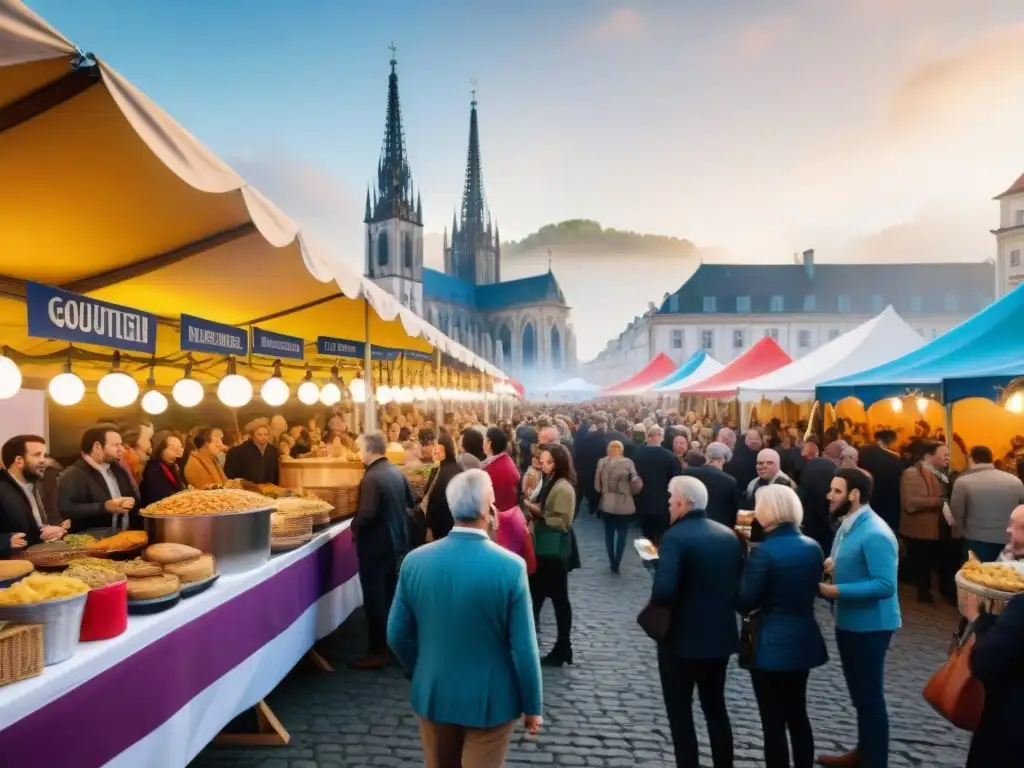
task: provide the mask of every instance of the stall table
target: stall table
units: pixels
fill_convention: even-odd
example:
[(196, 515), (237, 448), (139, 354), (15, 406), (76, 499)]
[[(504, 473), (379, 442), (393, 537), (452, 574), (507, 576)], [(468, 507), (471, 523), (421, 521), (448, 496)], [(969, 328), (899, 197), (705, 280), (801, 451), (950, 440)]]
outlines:
[(266, 697), (317, 641), (332, 632), (363, 602), (349, 520), (321, 532), (301, 548), (275, 557), (256, 571), (221, 578), (209, 589), (160, 614), (130, 617), (127, 632), (112, 640), (81, 644), (71, 660), (45, 669), (41, 676), (0, 688), (0, 751), (4, 765), (59, 766), (66, 768), (183, 768), (231, 721)]

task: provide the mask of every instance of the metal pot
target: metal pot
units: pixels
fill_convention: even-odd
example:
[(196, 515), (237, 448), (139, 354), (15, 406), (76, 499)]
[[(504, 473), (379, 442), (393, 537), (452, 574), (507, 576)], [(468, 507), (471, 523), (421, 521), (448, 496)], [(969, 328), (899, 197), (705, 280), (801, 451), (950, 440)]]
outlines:
[(149, 515), (142, 513), (150, 543), (175, 543), (190, 546), (215, 557), (218, 574), (235, 574), (250, 571), (260, 567), (270, 559), (271, 553), (270, 519), (272, 508), (211, 515)]
[(0, 622), (43, 625), (44, 651), (44, 666), (50, 666), (60, 663), (70, 658), (76, 651), (79, 643), (80, 631), (87, 596), (87, 592), (75, 596), (26, 605), (0, 606)]

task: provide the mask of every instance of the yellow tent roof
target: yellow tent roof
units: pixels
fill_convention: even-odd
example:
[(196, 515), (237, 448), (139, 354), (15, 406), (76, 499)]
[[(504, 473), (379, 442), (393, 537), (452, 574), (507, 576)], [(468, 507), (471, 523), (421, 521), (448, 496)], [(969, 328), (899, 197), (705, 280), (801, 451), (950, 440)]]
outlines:
[[(370, 304), (369, 340), (375, 345), (431, 352), (434, 347), (465, 364), (499, 377), (502, 372), (406, 309), (378, 287), (342, 265), (284, 214), (102, 60), (86, 55), (17, 0), (0, 0), (0, 217), (0, 343), (28, 355), (59, 355), (68, 343), (27, 338), (24, 280), (33, 280), (163, 317), (158, 333), (158, 359), (181, 361), (175, 325), (181, 312), (240, 327), (258, 321), (261, 328), (302, 337), (309, 343), (319, 335), (366, 340), (365, 301)], [(52, 358), (22, 365), (26, 377), (53, 375), (61, 361)], [(157, 370), (160, 381), (177, 379), (181, 372)]]

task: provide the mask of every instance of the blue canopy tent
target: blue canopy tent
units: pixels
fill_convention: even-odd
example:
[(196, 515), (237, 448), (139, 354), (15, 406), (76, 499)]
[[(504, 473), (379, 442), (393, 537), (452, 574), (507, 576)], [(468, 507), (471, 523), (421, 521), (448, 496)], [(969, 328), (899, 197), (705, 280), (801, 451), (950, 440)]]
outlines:
[(942, 402), (950, 403), (969, 398), (984, 398), (998, 402), (1001, 398), (1002, 390), (1013, 380), (1024, 375), (1024, 342), (1022, 342), (1021, 351), (1018, 355), (1016, 362), (989, 369), (976, 370), (967, 375), (950, 376), (942, 380)]
[[(963, 323), (921, 347), (897, 359), (868, 370), (824, 382), (816, 387), (816, 398), (822, 401), (834, 403), (848, 397), (858, 398), (867, 407), (876, 402), (892, 397), (901, 397), (916, 389), (945, 403), (973, 395), (996, 399), (992, 381), (1007, 382), (1014, 377), (1007, 372), (1014, 370), (1020, 372), (1024, 358), (1024, 342), (1021, 338), (1021, 324), (1024, 317), (1024, 286), (1020, 286)], [(978, 395), (962, 394), (952, 397), (951, 386), (943, 386), (943, 381), (955, 379), (974, 383), (957, 385), (956, 392), (974, 391)]]

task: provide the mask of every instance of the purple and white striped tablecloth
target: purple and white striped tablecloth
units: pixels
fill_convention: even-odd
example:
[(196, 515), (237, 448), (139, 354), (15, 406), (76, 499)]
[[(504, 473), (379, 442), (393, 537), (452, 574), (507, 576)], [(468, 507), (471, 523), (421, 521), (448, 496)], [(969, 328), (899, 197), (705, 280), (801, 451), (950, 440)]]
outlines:
[(315, 642), (335, 629), (361, 602), (356, 557), (348, 521), (324, 532), (298, 550), (276, 557), (258, 571), (220, 579), (210, 590), (158, 615), (130, 618), (128, 632), (113, 640), (82, 644), (73, 659), (45, 670), (41, 677), (0, 688), (0, 753), (3, 764), (74, 768), (183, 768), (230, 720), (265, 697)]

